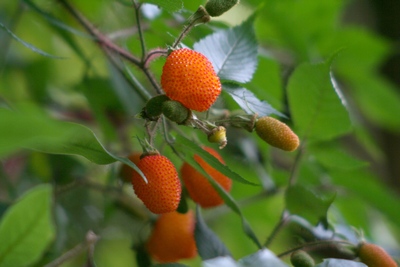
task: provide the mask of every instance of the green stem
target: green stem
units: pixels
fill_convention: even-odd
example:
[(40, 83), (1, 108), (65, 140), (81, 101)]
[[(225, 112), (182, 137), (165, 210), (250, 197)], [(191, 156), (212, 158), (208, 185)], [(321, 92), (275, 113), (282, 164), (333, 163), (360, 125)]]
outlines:
[(264, 244), (265, 247), (269, 247), (277, 235), (289, 221), (290, 216), (285, 209), (282, 213), (280, 221), (277, 224), (274, 228), (272, 232)]
[(318, 240), (318, 241), (307, 243), (301, 245), (289, 250), (279, 254), (277, 256), (280, 258), (284, 257), (294, 252), (295, 251), (303, 249), (315, 247), (319, 247), (322, 245), (337, 245), (342, 244), (347, 245), (354, 248), (357, 246), (348, 241), (340, 240)]
[(135, 13), (137, 28), (139, 36), (139, 38), (141, 46), (142, 53), (141, 62), (144, 62), (145, 60), (146, 52), (145, 39), (144, 41), (143, 31), (140, 18), (140, 9), (142, 5), (142, 3), (137, 3), (136, 1), (132, 0), (135, 9)]
[(289, 186), (293, 186), (296, 182), (298, 175), (300, 164), (302, 157), (304, 154), (305, 147), (304, 145), (304, 141), (303, 141), (299, 148), (297, 153), (295, 159), (294, 163), (291, 169), (289, 180)]

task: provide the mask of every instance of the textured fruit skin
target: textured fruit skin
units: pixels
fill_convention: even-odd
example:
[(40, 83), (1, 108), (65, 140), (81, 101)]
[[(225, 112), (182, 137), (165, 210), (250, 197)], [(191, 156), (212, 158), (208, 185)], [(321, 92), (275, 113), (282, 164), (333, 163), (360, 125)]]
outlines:
[[(217, 192), (208, 181), (206, 177), (205, 177), (189, 164), (185, 162), (182, 166), (180, 171), (182, 179), (185, 185), (190, 197), (203, 208), (208, 208), (217, 206), (223, 204), (224, 202)], [(230, 191), (232, 184), (232, 180), (227, 177), (213, 168), (197, 155), (194, 156), (195, 161), (199, 163), (202, 168), (219, 184), (228, 192)], [(202, 148), (208, 152), (216, 158), (222, 163), (224, 162), (221, 156), (213, 149), (208, 147)]]
[(397, 267), (396, 263), (385, 250), (378, 246), (374, 244), (368, 243), (362, 243), (359, 249), (358, 255), (361, 261), (361, 262), (365, 263), (368, 267)]
[(176, 210), (180, 202), (181, 190), (181, 184), (176, 169), (170, 160), (164, 156), (160, 155), (149, 155), (143, 157), (137, 164), (138, 168), (143, 172), (149, 183), (145, 182), (138, 172), (133, 172), (131, 183), (132, 181), (133, 188), (138, 198), (142, 200), (146, 207), (152, 212), (156, 214), (168, 213)]
[(169, 100), (169, 98), (165, 95), (158, 95), (154, 97), (147, 101), (146, 105), (142, 112), (141, 116), (150, 120), (157, 120), (162, 113), (162, 106), (164, 102)]
[(221, 92), (221, 83), (213, 68), (212, 63), (201, 53), (185, 48), (182, 49), (174, 50), (167, 58), (162, 70), (161, 81), (162, 87), (168, 97), (173, 100), (179, 101), (186, 107), (192, 110), (199, 111), (205, 111), (209, 109), (212, 104), (216, 101)]
[(162, 112), (164, 115), (166, 117), (172, 121), (173, 121), (179, 124), (183, 124), (188, 118), (190, 115), (190, 110), (184, 106), (180, 102), (172, 100), (171, 100), (164, 102), (162, 106)]
[(290, 260), (293, 266), (296, 267), (313, 267), (315, 264), (315, 262), (311, 256), (306, 252), (302, 250), (297, 250), (291, 254)]
[[(125, 164), (124, 163), (121, 167), (119, 174), (120, 178), (121, 177), (124, 182), (128, 182), (130, 183), (134, 172), (136, 172), (134, 169), (129, 166)], [(128, 156), (128, 159), (136, 165), (139, 163), (140, 159), (141, 153), (137, 152), (134, 152)]]
[(178, 261), (182, 259), (194, 258), (197, 254), (197, 251), (194, 236), (195, 219), (192, 211), (191, 210), (184, 214), (176, 212), (162, 214), (158, 219), (148, 240), (146, 246), (149, 253), (154, 259), (161, 263), (169, 263)]
[(272, 146), (279, 148), (286, 151), (294, 151), (299, 145), (299, 139), (297, 135), (285, 124), (274, 118), (267, 116), (265, 116), (258, 119), (255, 125), (255, 130), (259, 137)]
[(205, 8), (209, 15), (213, 17), (222, 15), (224, 13), (230, 9), (234, 6), (239, 3), (239, 0), (210, 0), (206, 3)]

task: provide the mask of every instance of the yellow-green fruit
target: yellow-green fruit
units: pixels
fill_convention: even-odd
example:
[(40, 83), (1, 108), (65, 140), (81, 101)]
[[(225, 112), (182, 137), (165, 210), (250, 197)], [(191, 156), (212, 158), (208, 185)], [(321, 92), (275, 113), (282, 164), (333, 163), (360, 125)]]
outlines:
[(274, 118), (267, 116), (258, 119), (255, 125), (255, 129), (258, 136), (272, 146), (279, 148), (286, 151), (294, 151), (299, 145), (299, 139), (297, 135), (284, 123)]
[(385, 250), (378, 246), (374, 244), (368, 243), (362, 243), (360, 247), (359, 248), (358, 255), (361, 261), (361, 262), (365, 263), (368, 267), (397, 267), (396, 263)]
[(239, 3), (239, 0), (210, 0), (206, 3), (205, 8), (206, 10), (210, 16), (214, 17), (222, 15), (224, 13), (230, 9), (234, 6)]
[(162, 111), (163, 115), (172, 121), (176, 122), (176, 123), (180, 124), (184, 123), (189, 116), (190, 114), (190, 110), (184, 106), (184, 105), (177, 101), (171, 100), (167, 100), (169, 101), (165, 101), (162, 105)]
[(315, 263), (312, 257), (306, 252), (302, 250), (297, 250), (291, 254), (290, 260), (293, 266), (296, 267), (312, 267), (316, 264)]

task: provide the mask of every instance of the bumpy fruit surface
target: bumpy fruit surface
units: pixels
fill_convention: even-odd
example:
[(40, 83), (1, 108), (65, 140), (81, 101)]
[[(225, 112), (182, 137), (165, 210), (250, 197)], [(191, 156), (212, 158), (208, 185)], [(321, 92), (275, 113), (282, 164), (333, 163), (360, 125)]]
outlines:
[(182, 124), (187, 120), (191, 113), (189, 109), (184, 106), (184, 105), (177, 101), (171, 100), (164, 102), (162, 106), (162, 111), (165, 117), (179, 124)]
[(392, 259), (388, 253), (380, 247), (374, 244), (368, 243), (362, 243), (359, 249), (358, 255), (361, 261), (361, 262), (365, 263), (368, 267), (397, 267), (397, 266), (396, 262)]
[[(223, 204), (223, 200), (205, 177), (194, 168), (190, 165), (188, 163), (184, 163), (181, 168), (181, 173), (182, 179), (186, 187), (190, 197), (197, 203), (204, 208), (214, 207)], [(196, 154), (194, 158), (205, 171), (207, 173), (219, 184), (227, 191), (229, 192), (231, 188), (232, 184), (232, 180), (213, 168), (197, 155)], [(224, 162), (221, 156), (213, 149), (208, 147), (204, 147), (204, 149), (216, 158), (222, 163)]]
[(290, 260), (293, 266), (296, 267), (312, 267), (316, 264), (315, 263), (312, 257), (306, 252), (302, 250), (297, 250), (291, 254)]
[(213, 68), (212, 63), (201, 53), (185, 48), (181, 49), (175, 50), (168, 56), (163, 69), (161, 80), (161, 84), (166, 94), (169, 98), (180, 102), (186, 107), (192, 110), (199, 111), (205, 111), (209, 109), (212, 104), (216, 101), (221, 92), (221, 83)]
[(189, 211), (185, 214), (181, 214), (177, 212), (166, 213), (160, 216), (155, 224), (152, 232), (146, 245), (148, 251), (154, 259), (161, 263), (169, 263), (178, 261), (182, 259), (192, 258), (196, 256), (197, 253), (194, 236), (195, 219), (192, 211)]
[(176, 169), (170, 160), (164, 156), (158, 155), (149, 155), (143, 157), (137, 164), (138, 167), (143, 173), (147, 177), (148, 183), (145, 182), (138, 172), (134, 172), (132, 176), (132, 182), (133, 188), (138, 198), (142, 200), (146, 207), (153, 213), (160, 214), (175, 211), (179, 205), (181, 193), (181, 184)]
[[(130, 183), (134, 172), (136, 172), (134, 169), (129, 166), (125, 164), (124, 163), (121, 167), (119, 174), (120, 176), (124, 182), (128, 182)], [(140, 159), (141, 153), (137, 152), (134, 152), (128, 156), (128, 159), (136, 165), (139, 163)]]
[(224, 13), (230, 9), (234, 6), (239, 3), (239, 0), (210, 0), (206, 3), (205, 8), (210, 16), (214, 16), (213, 17), (222, 15)]
[(284, 123), (274, 118), (267, 116), (258, 119), (255, 125), (255, 129), (258, 136), (272, 146), (279, 148), (286, 151), (294, 151), (299, 145), (299, 139), (297, 135)]

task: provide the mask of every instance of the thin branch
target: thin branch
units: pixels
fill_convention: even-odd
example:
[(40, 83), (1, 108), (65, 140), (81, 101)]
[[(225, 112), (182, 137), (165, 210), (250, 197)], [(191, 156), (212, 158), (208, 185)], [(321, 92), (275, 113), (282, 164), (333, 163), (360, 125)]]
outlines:
[(318, 241), (307, 243), (301, 245), (289, 250), (284, 252), (277, 255), (277, 257), (281, 258), (286, 256), (298, 250), (303, 249), (315, 247), (320, 247), (323, 245), (329, 246), (330, 245), (337, 245), (341, 244), (351, 246), (349, 247), (354, 247), (356, 246), (352, 243), (348, 241), (342, 240), (318, 240)]
[(290, 215), (284, 210), (282, 213), (281, 219), (280, 220), (274, 228), (272, 232), (264, 244), (265, 247), (269, 247), (272, 242), (276, 236), (283, 228), (288, 222), (290, 217)]
[(144, 62), (146, 55), (146, 49), (145, 42), (143, 34), (143, 31), (140, 18), (140, 9), (142, 5), (142, 3), (137, 3), (136, 1), (132, 0), (135, 10), (135, 14), (137, 27), (141, 46), (142, 53), (141, 62)]
[(291, 169), (291, 171), (289, 179), (289, 186), (293, 186), (296, 182), (300, 165), (301, 160), (305, 150), (304, 141), (303, 141), (296, 155), (294, 163)]

